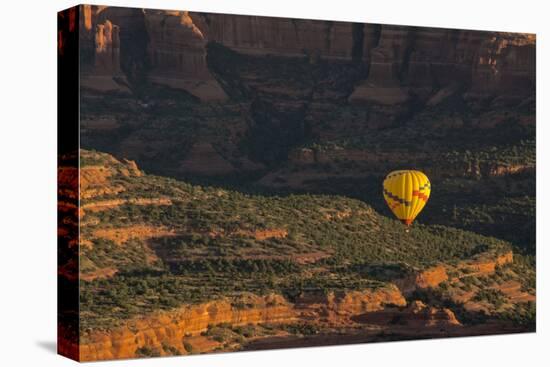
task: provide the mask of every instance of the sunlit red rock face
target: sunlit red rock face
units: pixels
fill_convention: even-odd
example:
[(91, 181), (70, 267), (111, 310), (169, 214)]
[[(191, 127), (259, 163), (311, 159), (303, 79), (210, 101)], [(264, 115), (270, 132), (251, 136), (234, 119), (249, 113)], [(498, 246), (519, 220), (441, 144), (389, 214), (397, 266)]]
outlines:
[[(495, 273), (499, 267), (513, 262), (512, 251), (502, 252), (482, 252), (457, 262), (443, 263), (429, 267), (411, 268), (397, 274), (386, 281), (359, 288), (347, 289), (302, 288), (296, 293), (253, 294), (246, 291), (214, 296), (196, 303), (177, 303), (169, 309), (155, 308), (115, 320), (111, 326), (82, 325), (78, 335), (82, 344), (78, 347), (67, 338), (60, 341), (60, 351), (85, 361), (149, 356), (156, 355), (169, 355), (250, 349), (263, 349), (276, 347), (282, 343), (288, 347), (351, 342), (380, 341), (389, 336), (403, 338), (422, 338), (509, 332), (522, 329), (506, 329), (506, 322), (473, 326), (458, 313), (456, 307), (434, 302), (422, 295), (438, 290), (443, 282), (452, 287), (466, 277), (483, 277)], [(169, 196), (156, 198), (135, 196), (101, 200), (102, 196), (126, 192), (119, 182), (129, 179), (138, 181), (147, 177), (134, 162), (124, 159), (119, 160), (109, 155), (82, 150), (80, 156), (80, 175), (75, 167), (61, 164), (59, 168), (59, 183), (65, 200), (76, 197), (78, 183), (86, 217), (81, 215), (80, 247), (74, 240), (68, 247), (81, 253), (92, 248), (101, 249), (99, 239), (109, 240), (117, 249), (132, 245), (131, 240), (147, 240), (157, 237), (167, 238), (178, 234), (175, 230), (163, 225), (135, 222), (131, 225), (112, 225), (90, 229), (92, 212), (111, 209), (126, 203), (137, 205), (174, 205)], [(76, 280), (79, 273), (81, 288), (99, 281), (107, 282), (124, 271), (125, 267), (110, 263), (85, 270), (77, 262), (71, 261), (59, 267), (59, 277)], [(522, 290), (522, 283), (511, 280), (504, 283), (491, 285), (508, 296), (509, 306), (535, 300), (535, 296)], [(242, 327), (262, 329), (266, 325), (276, 331), (271, 334), (256, 334), (236, 340), (230, 339), (220, 341), (207, 331), (217, 328), (231, 333), (236, 328)], [(276, 227), (254, 230), (235, 230), (235, 234), (252, 237), (256, 240), (283, 239), (290, 235), (288, 230)], [(449, 294), (449, 300), (463, 305), (467, 311), (477, 312), (488, 307), (475, 298), (475, 292), (460, 292), (454, 289)], [(356, 215), (349, 209), (330, 209), (322, 208), (319, 213), (327, 222), (345, 220)], [(313, 265), (327, 253), (307, 254), (307, 259), (299, 255), (292, 256), (296, 263)], [(169, 257), (157, 249), (143, 248), (149, 264)], [(69, 236), (72, 226), (66, 224), (59, 227), (59, 236), (77, 239), (78, 235)], [(291, 330), (315, 330), (309, 336), (316, 339), (303, 338)], [(232, 233), (214, 230), (209, 233), (210, 237), (228, 236)], [(69, 206), (60, 202), (65, 211), (76, 210), (76, 205)], [(83, 321), (91, 315), (85, 311), (80, 316)], [(307, 273), (324, 269), (311, 267)], [(60, 329), (61, 335), (67, 335), (67, 330)], [(228, 195), (218, 190), (215, 195)], [(361, 211), (359, 215), (366, 215), (370, 211)], [(261, 254), (253, 254), (256, 259), (261, 258)], [(275, 344), (272, 338), (280, 338)]]
[[(161, 311), (129, 320), (123, 326), (107, 331), (95, 331), (81, 335), (80, 360), (85, 361), (138, 357), (140, 348), (157, 351), (162, 355), (173, 355), (175, 350), (181, 354), (188, 354), (185, 344), (193, 344), (195, 353), (230, 350), (202, 334), (210, 327), (217, 325), (227, 325), (231, 326), (269, 324), (287, 325), (306, 323), (326, 328), (352, 328), (362, 324), (373, 326), (372, 335), (363, 330), (363, 338), (373, 337), (383, 330), (404, 335), (431, 337), (438, 335), (462, 335), (483, 334), (491, 331), (491, 325), (486, 329), (462, 325), (453, 312), (447, 308), (428, 305), (418, 300), (407, 301), (404, 296), (414, 290), (438, 287), (441, 282), (449, 280), (445, 266), (441, 265), (424, 270), (401, 282), (376, 289), (322, 293), (303, 293), (291, 302), (281, 295), (273, 294), (262, 296), (243, 294), (234, 299), (225, 298), (195, 305), (184, 305), (171, 311)], [(496, 265), (502, 265), (512, 261), (514, 255), (510, 252), (493, 258), (489, 257), (457, 264), (458, 269), (467, 267), (484, 275), (493, 273)]]
[[(243, 294), (237, 299), (222, 299), (196, 305), (186, 305), (171, 311), (163, 311), (127, 321), (124, 326), (108, 331), (96, 331), (82, 335), (80, 350), (80, 361), (87, 361), (138, 357), (140, 349), (156, 350), (161, 355), (188, 354), (185, 344), (192, 344), (196, 353), (232, 350), (229, 346), (220, 344), (202, 334), (211, 327), (221, 325), (239, 326), (265, 324), (277, 325), (308, 324), (326, 328), (352, 328), (366, 324), (371, 326), (371, 331), (363, 329), (359, 334), (342, 335), (352, 341), (359, 336), (355, 342), (376, 337), (383, 330), (405, 336), (426, 337), (471, 335), (493, 333), (495, 325), (464, 326), (449, 308), (428, 305), (419, 300), (407, 301), (396, 285), (389, 285), (383, 288), (358, 291), (301, 294), (293, 303), (276, 294), (261, 296)], [(434, 268), (417, 275), (416, 289), (437, 286), (442, 279), (434, 274), (444, 272)], [(320, 340), (304, 339), (304, 345), (323, 345), (322, 338), (330, 338), (330, 334), (319, 334)], [(284, 333), (277, 335), (288, 342), (287, 346), (297, 346), (297, 340)], [(506, 254), (492, 261), (498, 263), (510, 259), (510, 255)], [(274, 346), (272, 339), (264, 337), (270, 347)], [(252, 340), (262, 344), (261, 337)], [(500, 331), (505, 325), (496, 324)], [(237, 304), (246, 304), (245, 309)]]
[[(81, 29), (85, 50), (95, 50), (95, 57), (101, 67), (90, 72), (117, 75), (121, 62), (126, 74), (134, 74), (148, 65), (147, 75), (153, 82), (186, 90), (203, 100), (222, 100), (228, 97), (208, 70), (206, 44), (213, 41), (244, 54), (318, 58), (336, 61), (354, 61), (366, 63), (369, 67), (369, 76), (359, 84), (348, 99), (356, 104), (366, 102), (384, 105), (394, 105), (408, 102), (411, 90), (417, 94), (428, 93), (433, 89), (466, 87), (474, 97), (495, 93), (515, 96), (533, 92), (535, 70), (535, 35), (433, 28), (427, 28), (269, 17), (248, 16), (123, 8), (101, 7), (84, 5)], [(99, 53), (104, 44), (108, 53)], [(118, 48), (120, 38), (120, 58)]]
[(457, 319), (454, 313), (449, 308), (441, 308), (429, 306), (421, 301), (417, 300), (410, 303), (407, 307), (402, 309), (392, 308), (363, 314), (355, 317), (356, 322), (378, 325), (398, 324), (401, 332), (407, 330), (424, 330), (434, 328), (442, 329), (447, 331), (463, 325)]
[[(395, 286), (376, 290), (355, 291), (337, 295), (333, 293), (323, 296), (301, 296), (294, 305), (281, 296), (273, 294), (265, 296), (243, 295), (238, 301), (247, 304), (246, 308), (239, 307), (228, 298), (197, 305), (187, 306), (168, 312), (164, 312), (129, 321), (126, 326), (107, 332), (95, 332), (84, 337), (80, 349), (80, 361), (87, 361), (136, 357), (136, 351), (142, 347), (158, 350), (164, 355), (163, 351), (167, 345), (177, 350), (182, 354), (187, 354), (183, 343), (198, 337), (212, 325), (227, 324), (234, 326), (253, 324), (287, 324), (299, 321), (309, 321), (326, 320), (329, 324), (340, 325), (350, 323), (349, 318), (360, 313), (383, 310), (385, 306), (404, 307), (407, 302)], [(209, 351), (208, 347), (219, 346), (215, 343), (197, 351), (204, 352)]]
[(120, 27), (109, 19), (103, 19), (99, 17), (100, 12), (107, 7), (97, 7), (89, 5), (81, 5), (80, 30), (80, 41), (82, 74), (81, 79), (81, 84), (83, 87), (101, 91), (128, 91), (127, 86), (116, 82), (114, 78), (125, 80), (125, 76), (121, 69), (120, 52)]
[(87, 361), (108, 359), (131, 358), (136, 356), (136, 350), (141, 347), (153, 348), (163, 350), (162, 344), (169, 345), (183, 354), (187, 354), (182, 342), (207, 330), (208, 326), (224, 323), (230, 323), (235, 326), (249, 324), (291, 322), (296, 318), (296, 313), (282, 296), (270, 295), (264, 297), (249, 295), (245, 301), (252, 306), (245, 309), (236, 308), (229, 300), (214, 301), (194, 306), (185, 306), (175, 311), (162, 313), (130, 321), (126, 326), (110, 332), (97, 332), (87, 336), (80, 348), (80, 361)]
[(510, 251), (497, 256), (482, 256), (479, 258), (460, 262), (456, 265), (450, 265), (442, 264), (431, 267), (396, 281), (397, 286), (405, 294), (409, 294), (415, 290), (419, 289), (436, 288), (443, 282), (447, 281), (456, 282), (460, 278), (450, 278), (448, 273), (453, 271), (466, 269), (469, 271), (468, 276), (476, 275), (477, 276), (482, 276), (494, 273), (495, 269), (499, 266), (505, 265), (513, 262), (513, 253)]

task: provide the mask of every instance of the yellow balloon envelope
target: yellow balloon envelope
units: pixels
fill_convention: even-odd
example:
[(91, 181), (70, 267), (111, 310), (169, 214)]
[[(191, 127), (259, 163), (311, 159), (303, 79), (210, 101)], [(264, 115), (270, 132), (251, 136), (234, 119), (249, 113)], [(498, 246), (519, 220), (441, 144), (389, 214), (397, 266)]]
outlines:
[(424, 173), (414, 170), (399, 170), (391, 172), (387, 175), (383, 183), (383, 194), (386, 201), (391, 210), (398, 219), (408, 226), (410, 226), (414, 220), (424, 207), (429, 199), (431, 188), (430, 182), (428, 178)]

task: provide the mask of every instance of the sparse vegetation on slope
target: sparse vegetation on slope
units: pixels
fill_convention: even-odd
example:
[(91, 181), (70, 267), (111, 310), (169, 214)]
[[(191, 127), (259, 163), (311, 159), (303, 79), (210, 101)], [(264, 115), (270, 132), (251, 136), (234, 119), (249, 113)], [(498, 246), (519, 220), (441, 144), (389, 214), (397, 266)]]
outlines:
[[(108, 278), (81, 282), (82, 328), (110, 327), (127, 318), (161, 309), (170, 309), (182, 304), (196, 303), (248, 291), (260, 294), (275, 292), (292, 298), (304, 291), (356, 290), (381, 287), (412, 272), (440, 263), (452, 264), (484, 254), (498, 255), (510, 250), (510, 244), (497, 239), (443, 226), (416, 225), (408, 234), (399, 222), (382, 216), (362, 201), (339, 196), (315, 195), (264, 196), (245, 194), (213, 187), (201, 187), (162, 177), (145, 175), (126, 176), (113, 172), (106, 185), (114, 183), (124, 185), (123, 195), (107, 194), (89, 199), (89, 203), (123, 197), (136, 199), (157, 196), (169, 198), (172, 205), (134, 205), (127, 203), (101, 211), (85, 213), (82, 237), (91, 244), (81, 248), (82, 275), (106, 268), (116, 269), (116, 274)], [(138, 225), (147, 228), (165, 228), (170, 234), (161, 231), (142, 238), (129, 238), (120, 243), (96, 236), (99, 229), (118, 231)], [(83, 156), (98, 163), (107, 155), (101, 153), (82, 151)]]

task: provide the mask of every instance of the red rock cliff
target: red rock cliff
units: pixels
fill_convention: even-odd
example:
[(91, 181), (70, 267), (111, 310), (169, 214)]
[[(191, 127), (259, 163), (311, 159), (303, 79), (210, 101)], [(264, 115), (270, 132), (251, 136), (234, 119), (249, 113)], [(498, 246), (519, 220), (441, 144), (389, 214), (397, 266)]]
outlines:
[(175, 88), (184, 89), (203, 100), (223, 100), (227, 98), (224, 92), (218, 83), (213, 77), (208, 69), (206, 62), (206, 44), (208, 40), (205, 30), (206, 26), (199, 17), (186, 11), (162, 11), (146, 10), (145, 15), (145, 23), (149, 39), (148, 52), (152, 67), (149, 77), (151, 81)]
[(229, 323), (235, 326), (240, 325), (263, 323), (291, 322), (295, 319), (296, 315), (290, 304), (280, 296), (270, 295), (264, 297), (248, 295), (242, 301), (246, 304), (245, 308), (238, 307), (229, 300), (214, 301), (194, 306), (186, 306), (171, 312), (164, 312), (144, 318), (132, 320), (124, 327), (108, 332), (98, 332), (86, 336), (80, 349), (80, 361), (86, 361), (118, 358), (130, 358), (135, 357), (136, 350), (141, 347), (153, 348), (163, 353), (163, 344), (171, 346), (183, 354), (187, 353), (183, 345), (186, 337), (197, 335), (207, 330), (208, 326), (225, 323)]
[(435, 288), (444, 281), (453, 280), (449, 278), (448, 272), (456, 270), (467, 269), (469, 270), (468, 276), (474, 275), (483, 275), (492, 274), (498, 266), (513, 262), (513, 253), (509, 251), (505, 253), (497, 256), (492, 256), (488, 254), (484, 254), (477, 259), (462, 262), (455, 266), (441, 264), (421, 271), (396, 281), (395, 283), (404, 294), (409, 294), (417, 289)]
[[(121, 49), (145, 49), (152, 67), (149, 75), (155, 82), (186, 90), (204, 100), (227, 98), (216, 80), (211, 76), (206, 63), (206, 42), (215, 41), (238, 52), (248, 54), (319, 58), (331, 60), (360, 61), (369, 66), (369, 78), (358, 84), (349, 99), (356, 103), (368, 102), (383, 105), (393, 105), (407, 102), (411, 92), (427, 98), (434, 88), (443, 90), (447, 87), (464, 86), (472, 97), (489, 95), (494, 93), (518, 96), (533, 92), (535, 72), (535, 35), (433, 28), (428, 28), (284, 18), (197, 13), (178, 11), (147, 10), (111, 7), (84, 6), (81, 28), (85, 35), (95, 31), (95, 27), (109, 20), (120, 29)], [(129, 67), (144, 60), (135, 60), (142, 54), (128, 54), (124, 62)]]
[(323, 296), (301, 295), (294, 305), (279, 295), (258, 296), (247, 294), (236, 300), (223, 299), (193, 306), (184, 306), (171, 312), (162, 312), (142, 318), (130, 320), (123, 327), (107, 332), (98, 331), (83, 336), (80, 351), (80, 360), (85, 361), (135, 357), (137, 349), (144, 347), (160, 351), (160, 355), (165, 355), (164, 346), (170, 346), (183, 354), (187, 354), (183, 343), (207, 330), (209, 326), (228, 323), (234, 326), (264, 323), (292, 323), (299, 320), (324, 320), (329, 323), (341, 324), (347, 322), (351, 316), (383, 309), (387, 306), (406, 306), (406, 301), (395, 285), (374, 290), (354, 291), (346, 293), (330, 293)]

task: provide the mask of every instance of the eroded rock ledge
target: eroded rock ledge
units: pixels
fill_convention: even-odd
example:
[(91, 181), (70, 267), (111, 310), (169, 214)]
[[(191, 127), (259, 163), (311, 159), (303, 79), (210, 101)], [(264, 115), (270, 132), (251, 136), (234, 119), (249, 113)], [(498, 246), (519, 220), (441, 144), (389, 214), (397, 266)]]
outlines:
[(81, 340), (80, 353), (80, 360), (84, 361), (135, 357), (137, 351), (143, 348), (159, 351), (160, 355), (167, 355), (175, 353), (188, 354), (184, 344), (191, 342), (197, 347), (195, 351), (202, 352), (220, 349), (221, 345), (201, 336), (210, 326), (227, 324), (233, 327), (254, 324), (292, 324), (297, 322), (318, 324), (327, 327), (350, 327), (361, 324), (384, 325), (388, 326), (387, 320), (398, 320), (398, 327), (402, 329), (417, 327), (432, 328), (436, 334), (448, 329), (453, 330), (462, 326), (450, 309), (430, 306), (416, 300), (408, 303), (404, 296), (418, 289), (434, 288), (444, 281), (454, 281), (448, 275), (452, 270), (469, 268), (469, 275), (487, 275), (493, 273), (496, 267), (513, 261), (512, 251), (491, 258), (487, 253), (476, 259), (462, 262), (454, 266), (446, 265), (438, 265), (416, 273), (379, 288), (344, 292), (314, 293), (309, 292), (299, 295), (292, 303), (279, 294), (260, 296), (247, 293), (239, 296), (225, 298), (197, 305), (186, 305), (171, 311), (162, 311), (148, 316), (129, 320), (124, 326), (108, 331), (95, 331), (85, 333)]

